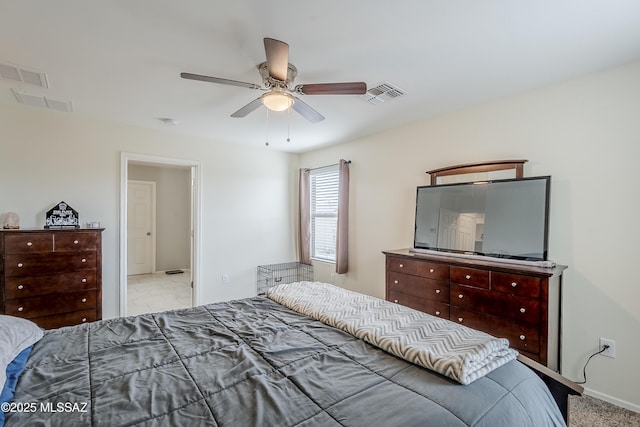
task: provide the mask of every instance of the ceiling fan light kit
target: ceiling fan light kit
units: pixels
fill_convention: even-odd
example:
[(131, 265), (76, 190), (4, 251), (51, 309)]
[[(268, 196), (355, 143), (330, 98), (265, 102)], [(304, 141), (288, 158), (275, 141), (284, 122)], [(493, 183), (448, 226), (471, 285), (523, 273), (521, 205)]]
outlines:
[(292, 109), (314, 124), (325, 119), (322, 115), (295, 95), (361, 95), (367, 92), (366, 82), (303, 84), (293, 87), (293, 81), (297, 74), (297, 68), (288, 62), (289, 52), (289, 47), (287, 43), (271, 38), (264, 38), (264, 44), (266, 56), (266, 61), (258, 65), (258, 69), (263, 81), (263, 87), (251, 83), (190, 73), (181, 73), (181, 78), (262, 90), (267, 92), (263, 95), (247, 104), (232, 114), (231, 117), (238, 118), (244, 117), (262, 105), (272, 111), (278, 112)]
[(277, 91), (273, 91), (265, 94), (261, 96), (261, 98), (263, 105), (272, 111), (278, 112), (285, 111), (291, 107), (295, 101), (293, 97), (289, 94), (284, 92)]

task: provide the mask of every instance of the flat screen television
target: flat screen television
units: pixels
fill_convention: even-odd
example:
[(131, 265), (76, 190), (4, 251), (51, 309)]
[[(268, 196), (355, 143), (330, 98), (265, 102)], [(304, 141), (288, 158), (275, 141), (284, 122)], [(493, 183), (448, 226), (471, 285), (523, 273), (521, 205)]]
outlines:
[(457, 253), (480, 255), (517, 260), (540, 261), (547, 261), (550, 184), (550, 176), (487, 181), (475, 183), (462, 183), (417, 187), (414, 244), (414, 248)]

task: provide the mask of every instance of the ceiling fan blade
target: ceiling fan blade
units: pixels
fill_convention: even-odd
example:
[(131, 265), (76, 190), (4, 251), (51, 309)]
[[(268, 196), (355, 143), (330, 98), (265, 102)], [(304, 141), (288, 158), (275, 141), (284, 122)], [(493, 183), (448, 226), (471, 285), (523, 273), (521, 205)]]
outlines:
[(295, 101), (291, 108), (292, 108), (310, 122), (315, 123), (322, 121), (325, 118), (321, 114), (297, 97), (294, 97)]
[(255, 84), (232, 80), (215, 77), (182, 72), (180, 75), (182, 78), (187, 79), (202, 81), (221, 84), (243, 87), (253, 89), (261, 89), (261, 86)]
[(351, 94), (358, 95), (365, 94), (367, 90), (366, 82), (347, 82), (345, 83), (332, 83), (310, 84), (305, 84), (296, 86), (295, 91), (302, 94), (309, 95), (321, 95), (344, 94)]
[(247, 116), (247, 115), (255, 110), (262, 105), (262, 100), (260, 96), (259, 98), (255, 99), (232, 114), (231, 117), (237, 118), (241, 118)]
[(283, 82), (287, 80), (289, 44), (272, 38), (264, 38), (264, 44), (267, 62), (268, 71), (270, 76), (275, 79)]

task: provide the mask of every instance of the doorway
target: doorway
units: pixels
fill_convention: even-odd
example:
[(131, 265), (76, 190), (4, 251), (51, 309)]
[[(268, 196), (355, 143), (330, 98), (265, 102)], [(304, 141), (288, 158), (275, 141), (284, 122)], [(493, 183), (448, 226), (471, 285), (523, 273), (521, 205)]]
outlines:
[[(121, 154), (120, 264), (120, 316), (140, 314), (139, 295), (152, 312), (185, 307), (185, 301), (178, 303), (174, 293), (188, 286), (187, 307), (199, 304), (200, 232), (200, 162), (128, 153)], [(163, 295), (164, 290), (168, 290), (169, 294)]]

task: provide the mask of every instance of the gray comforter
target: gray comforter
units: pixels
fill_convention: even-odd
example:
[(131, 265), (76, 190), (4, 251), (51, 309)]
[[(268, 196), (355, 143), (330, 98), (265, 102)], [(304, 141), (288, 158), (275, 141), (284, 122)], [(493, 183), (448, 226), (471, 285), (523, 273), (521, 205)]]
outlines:
[(117, 426), (121, 425), (196, 426), (490, 426), (564, 426), (561, 414), (545, 386), (534, 373), (517, 361), (511, 361), (468, 385), (461, 385), (450, 379), (386, 353), (344, 332), (292, 311), (266, 298), (257, 297), (248, 299), (150, 315), (103, 321), (50, 331), (34, 347), (25, 370), (20, 378), (14, 399), (16, 411), (6, 414), (6, 426)]

